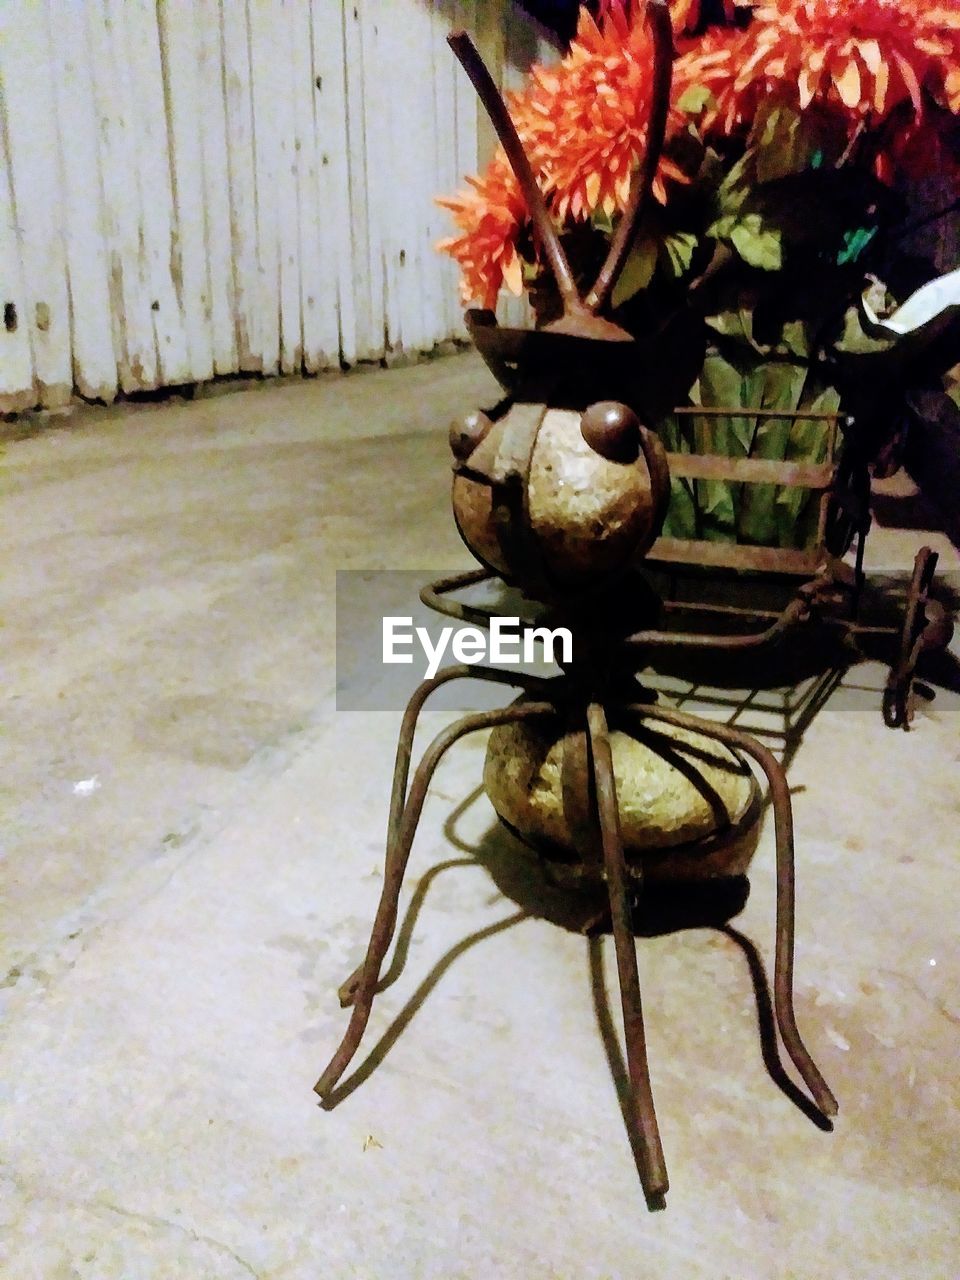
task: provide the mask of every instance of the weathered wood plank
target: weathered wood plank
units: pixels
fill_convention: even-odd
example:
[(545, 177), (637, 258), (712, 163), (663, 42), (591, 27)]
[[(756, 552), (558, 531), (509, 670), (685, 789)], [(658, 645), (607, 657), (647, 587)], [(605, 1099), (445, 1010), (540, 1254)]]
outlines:
[[(350, 201), (350, 225), (353, 238), (353, 285), (356, 332), (356, 358), (362, 360), (381, 354), (383, 349), (382, 307), (377, 309), (378, 315), (374, 315), (372, 307), (371, 261), (376, 255), (371, 250), (370, 225), (373, 219), (373, 212), (368, 201), (366, 129), (364, 110), (364, 91), (365, 87), (361, 7), (348, 1), (344, 8), (344, 39), (349, 187)], [(381, 327), (377, 333), (377, 317)]]
[(134, 90), (129, 104), (137, 170), (131, 185), (141, 210), (140, 255), (144, 281), (149, 296), (150, 316), (157, 359), (157, 384), (163, 386), (187, 384), (198, 376), (191, 356), (182, 296), (180, 260), (176, 253), (177, 241), (169, 139), (157, 8), (154, 0), (128, 0), (124, 7), (125, 51)]
[(319, 226), (325, 281), (335, 279), (340, 360), (351, 365), (358, 357), (357, 322), (354, 283), (355, 250), (351, 203), (348, 140), (345, 39), (345, 10), (340, 0), (312, 0), (311, 11), (315, 121), (318, 156), (318, 197), (321, 211)]
[(251, 57), (257, 227), (258, 281), (257, 307), (259, 312), (262, 366), (265, 373), (277, 373), (280, 368), (280, 253), (278, 195), (281, 130), (275, 79), (284, 69), (278, 67), (277, 28), (281, 18), (278, 0), (251, 0), (248, 9)]
[(0, 412), (17, 412), (34, 406), (38, 399), (28, 325), (21, 319), (27, 312), (27, 293), (22, 264), (17, 212), (14, 204), (6, 142), (6, 129), (3, 114), (3, 98), (0, 94)]
[[(478, 134), (480, 114), (476, 95), (472, 84), (458, 65), (455, 76), (455, 121), (457, 186), (461, 186), (466, 175), (474, 174), (480, 169)], [(457, 25), (470, 32), (476, 29), (477, 9), (483, 5), (484, 0), (457, 0)], [(459, 335), (466, 338), (468, 334), (461, 315)]]
[(295, 141), (297, 161), (297, 200), (300, 279), (299, 283), (304, 370), (313, 374), (339, 361), (339, 336), (337, 324), (337, 281), (333, 261), (322, 252), (321, 227), (325, 214), (320, 198), (318, 167), (319, 162), (316, 126), (316, 90), (313, 66), (313, 40), (310, 5), (298, 4), (294, 9), (290, 26), (292, 83), (294, 91)]
[(125, 7), (121, 0), (91, 0), (85, 5), (95, 101), (98, 115), (103, 199), (103, 222), (109, 269), (112, 324), (121, 390), (126, 393), (155, 388), (158, 384), (158, 365), (151, 306), (154, 300), (141, 247), (144, 234), (142, 192), (133, 81), (127, 43)]
[(172, 268), (182, 301), (193, 380), (202, 381), (213, 377), (210, 278), (205, 229), (205, 206), (201, 106), (195, 14), (192, 0), (159, 0), (157, 8), (165, 89), (176, 228)]
[(239, 367), (236, 332), (234, 272), (231, 256), (230, 196), (219, 0), (194, 0), (196, 27), (206, 249), (209, 273), (209, 321), (215, 375), (235, 373)]
[(112, 332), (107, 254), (103, 233), (98, 129), (87, 33), (83, 12), (78, 6), (54, 6), (47, 0), (51, 47), (51, 79), (55, 89), (57, 125), (61, 141), (63, 196), (61, 223), (64, 237), (69, 293), (73, 383), (81, 397), (111, 402), (117, 393), (117, 361)]
[(239, 369), (244, 372), (257, 372), (263, 369), (263, 341), (261, 336), (260, 283), (258, 255), (252, 78), (249, 50), (249, 30), (246, 6), (231, 0), (222, 0), (220, 7), (221, 41), (226, 112), (230, 231), (234, 305), (234, 318)]
[(300, 279), (300, 233), (298, 204), (299, 156), (296, 144), (296, 118), (292, 43), (294, 12), (301, 0), (280, 0), (275, 16), (272, 68), (278, 127), (277, 203), (280, 283), (280, 313), (281, 369), (285, 374), (301, 373), (303, 358)]
[[(451, 23), (444, 10), (433, 8), (431, 15), (433, 30), (433, 51), (432, 55), (434, 98), (436, 183), (434, 195), (448, 195), (458, 187), (460, 179), (457, 169), (456, 128), (456, 77), (459, 67), (445, 40)], [(455, 265), (447, 256), (436, 253), (434, 247), (438, 240), (452, 233), (450, 215), (433, 202), (431, 206), (430, 243), (440, 298), (441, 333), (445, 338), (459, 331), (461, 320), (458, 289), (458, 273)]]
[(407, 179), (409, 198), (402, 202), (403, 211), (397, 273), (405, 331), (405, 350), (412, 354), (430, 350), (440, 336), (438, 326), (442, 321), (442, 309), (436, 284), (428, 233), (437, 178), (435, 159), (436, 148), (431, 55), (431, 31), (429, 11), (415, 5), (404, 18), (403, 33), (406, 37), (404, 63), (407, 70), (397, 95), (404, 105), (397, 115), (397, 125), (400, 131), (397, 150), (401, 171)]
[(6, 142), (10, 177), (26, 290), (21, 321), (29, 331), (40, 403), (46, 407), (69, 403), (72, 392), (70, 315), (64, 242), (60, 220), (63, 200), (55, 98), (49, 72), (52, 57), (46, 9), (26, 0), (8, 0), (0, 6), (0, 79), (3, 85)]
[[(404, 122), (410, 91), (404, 50), (410, 32), (401, 28), (395, 9), (392, 18), (388, 0), (369, 0), (360, 12), (363, 26), (363, 72), (369, 220), (368, 232), (372, 314), (375, 328), (382, 336), (375, 354), (401, 354), (405, 343), (404, 322), (410, 330), (412, 317), (403, 315), (399, 276), (399, 259), (402, 247), (406, 207), (412, 195), (408, 157), (409, 141), (404, 135)], [(409, 19), (409, 13), (400, 13), (401, 20)]]

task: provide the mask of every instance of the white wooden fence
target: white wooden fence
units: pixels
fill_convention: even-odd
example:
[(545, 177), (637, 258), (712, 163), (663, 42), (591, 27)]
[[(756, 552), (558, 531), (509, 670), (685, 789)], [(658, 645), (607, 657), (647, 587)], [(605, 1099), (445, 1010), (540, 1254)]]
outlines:
[(492, 0), (0, 0), (0, 412), (61, 405), (75, 393), (96, 400), (240, 372), (312, 372), (396, 352), (421, 352), (462, 331), (455, 267), (432, 250), (450, 224), (431, 199), (477, 169), (478, 112), (473, 90), (444, 42), (449, 29), (483, 22)]

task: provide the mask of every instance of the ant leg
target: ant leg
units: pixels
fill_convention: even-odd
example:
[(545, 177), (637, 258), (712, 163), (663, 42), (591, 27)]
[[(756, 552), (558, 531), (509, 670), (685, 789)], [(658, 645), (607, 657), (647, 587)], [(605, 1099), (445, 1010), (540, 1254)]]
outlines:
[(822, 1114), (828, 1117), (838, 1114), (838, 1104), (803, 1043), (796, 1021), (793, 1000), (795, 897), (794, 841), (791, 798), (785, 772), (772, 752), (744, 732), (680, 712), (647, 704), (635, 704), (628, 709), (642, 718), (657, 720), (683, 727), (713, 738), (753, 758), (763, 769), (769, 784), (775, 823), (777, 873), (776, 938), (774, 979), (775, 1007), (777, 1022), (784, 1045)]
[(460, 738), (469, 733), (502, 724), (555, 714), (554, 705), (548, 702), (532, 702), (525, 704), (465, 716), (440, 734), (430, 745), (416, 770), (409, 794), (399, 816), (387, 848), (383, 888), (360, 977), (353, 995), (351, 1017), (343, 1040), (315, 1087), (315, 1091), (323, 1098), (332, 1091), (356, 1052), (369, 1018), (383, 961), (395, 929), (400, 891), (415, 833), (431, 779), (444, 754)]
[(627, 886), (627, 875), (619, 819), (617, 796), (606, 717), (601, 705), (593, 702), (587, 711), (591, 764), (594, 781), (604, 867), (614, 935), (632, 1099), (641, 1143), (642, 1183), (648, 1201), (663, 1196), (669, 1187), (649, 1076), (636, 952)]
[[(470, 678), (523, 688), (529, 692), (539, 692), (547, 682), (541, 678), (522, 673), (512, 673), (493, 668), (460, 665), (445, 668), (432, 678), (423, 682), (415, 691), (405, 709), (398, 740), (393, 779), (386, 839), (387, 861), (385, 884), (389, 876), (389, 852), (396, 845), (406, 795), (414, 737), (419, 715), (428, 697), (441, 686), (454, 680)], [(342, 1008), (350, 1007), (355, 1001), (365, 967), (365, 960), (338, 989), (338, 997)]]

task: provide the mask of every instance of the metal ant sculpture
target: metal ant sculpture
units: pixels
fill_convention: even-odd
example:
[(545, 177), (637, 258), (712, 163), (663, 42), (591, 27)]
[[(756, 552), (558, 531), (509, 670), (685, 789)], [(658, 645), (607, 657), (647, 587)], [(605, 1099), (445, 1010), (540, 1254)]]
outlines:
[[(522, 188), (565, 307), (563, 317), (540, 331), (502, 331), (488, 313), (472, 314), (473, 338), (493, 368), (508, 363), (513, 395), (496, 412), (468, 414), (450, 430), (454, 461), (453, 510), (461, 536), (485, 569), (431, 585), (421, 594), (425, 602), (456, 617), (476, 619), (477, 613), (445, 600), (451, 589), (496, 576), (547, 607), (574, 634), (574, 658), (554, 680), (482, 667), (450, 667), (419, 687), (406, 709), (399, 739), (390, 808), (383, 889), (364, 962), (340, 989), (341, 1004), (353, 1009), (344, 1039), (314, 1088), (329, 1105), (338, 1082), (360, 1045), (396, 924), (402, 880), (432, 775), (446, 751), (467, 733), (509, 725), (542, 726), (562, 740), (562, 798), (567, 827), (585, 868), (605, 885), (615, 942), (633, 1115), (639, 1137), (641, 1182), (649, 1202), (664, 1196), (668, 1181), (649, 1078), (632, 913), (644, 874), (643, 860), (626, 856), (611, 746), (611, 725), (665, 725), (694, 733), (758, 764), (768, 780), (776, 832), (777, 894), (774, 993), (777, 1024), (786, 1049), (822, 1113), (835, 1115), (838, 1105), (802, 1042), (793, 1011), (794, 861), (791, 801), (783, 768), (770, 751), (743, 732), (656, 705), (636, 682), (638, 652), (665, 637), (651, 628), (658, 607), (652, 591), (625, 590), (664, 520), (670, 485), (666, 457), (657, 437), (642, 424), (643, 404), (636, 384), (637, 346), (632, 337), (601, 314), (626, 259), (651, 191), (664, 139), (671, 81), (672, 33), (666, 0), (647, 0), (655, 39), (655, 91), (647, 151), (633, 193), (594, 287), (582, 298), (507, 109), (467, 35), (457, 32), (449, 40), (487, 108)], [(420, 710), (433, 690), (452, 680), (470, 677), (520, 687), (524, 696), (506, 708), (464, 716), (438, 736), (423, 755), (408, 789), (413, 737)], [(688, 635), (679, 641), (697, 645), (712, 638)]]

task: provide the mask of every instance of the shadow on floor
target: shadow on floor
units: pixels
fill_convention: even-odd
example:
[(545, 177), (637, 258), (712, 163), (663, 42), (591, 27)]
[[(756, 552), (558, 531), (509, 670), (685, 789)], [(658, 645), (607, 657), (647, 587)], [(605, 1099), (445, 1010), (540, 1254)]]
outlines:
[[(877, 717), (882, 714), (884, 668), (893, 669), (899, 658), (910, 574), (893, 574), (871, 581), (864, 592), (859, 620), (864, 629), (854, 632), (846, 628), (842, 614), (830, 621), (801, 623), (777, 645), (747, 652), (698, 651), (662, 646), (651, 652), (642, 680), (665, 694), (682, 711), (692, 703), (723, 722), (750, 731), (778, 752), (788, 768), (811, 722), (838, 689), (844, 705), (869, 711), (874, 692)], [(921, 652), (916, 666), (915, 693), (929, 703), (945, 693), (947, 709), (954, 708), (960, 689), (960, 656), (949, 649)], [(960, 614), (960, 591), (953, 575), (936, 577), (932, 594), (953, 618)], [(857, 666), (879, 663), (881, 670), (870, 672), (866, 685), (856, 675)]]
[[(605, 910), (606, 895), (602, 885), (575, 891), (552, 883), (543, 863), (500, 824), (490, 827), (476, 844), (460, 835), (459, 822), (483, 793), (479, 786), (450, 812), (443, 829), (450, 844), (464, 855), (435, 864), (419, 879), (396, 936), (393, 957), (377, 988), (380, 992), (400, 979), (409, 958), (411, 939), (431, 888), (441, 874), (483, 865), (500, 893), (519, 909), (463, 938), (433, 966), (361, 1065), (322, 1102), (323, 1109), (333, 1109), (365, 1082), (382, 1062), (452, 965), (470, 949), (528, 919), (540, 919), (585, 937), (596, 1018), (631, 1147), (639, 1174), (642, 1148), (625, 1062), (603, 970), (603, 933), (609, 930)], [(729, 923), (746, 905), (750, 886), (745, 876), (708, 885), (686, 886), (682, 889), (649, 888), (635, 916), (635, 933), (646, 938), (690, 928), (715, 928), (743, 952), (754, 989), (762, 1057), (769, 1076), (781, 1091), (822, 1130), (833, 1128), (785, 1071), (780, 1057), (771, 994), (762, 959), (753, 943)], [(651, 1210), (663, 1207), (663, 1198), (648, 1203)]]

